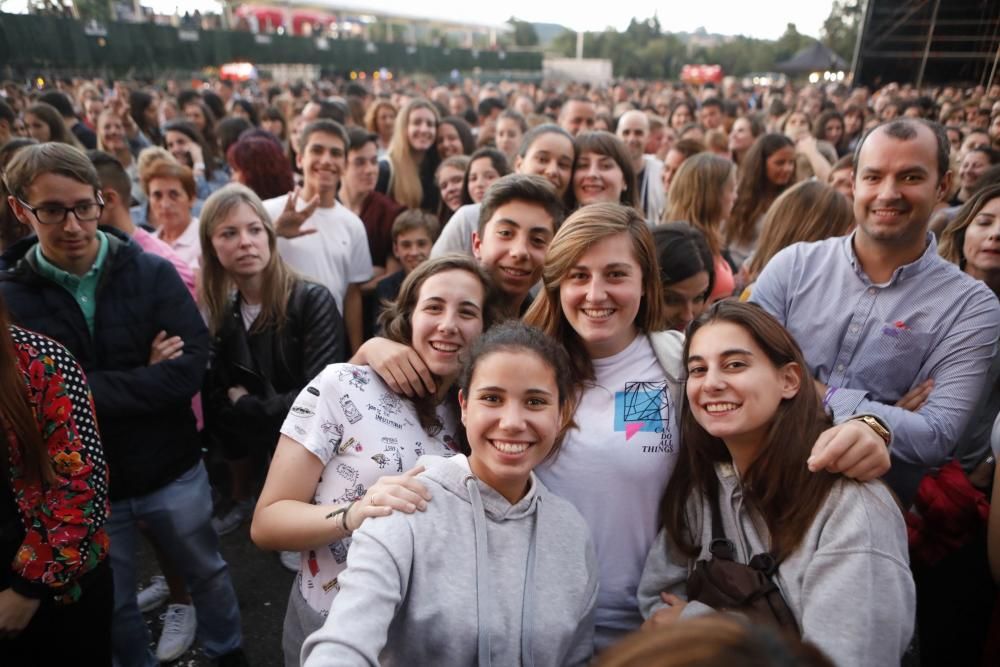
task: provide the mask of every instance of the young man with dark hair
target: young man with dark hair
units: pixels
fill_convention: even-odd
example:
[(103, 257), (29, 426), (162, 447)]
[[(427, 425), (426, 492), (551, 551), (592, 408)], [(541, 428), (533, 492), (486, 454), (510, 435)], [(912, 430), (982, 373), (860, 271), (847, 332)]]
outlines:
[(721, 100), (716, 97), (710, 97), (702, 102), (699, 112), (699, 121), (706, 131), (710, 130), (719, 129), (723, 126), (723, 105)]
[(596, 106), (591, 100), (585, 97), (570, 97), (560, 108), (558, 116), (558, 124), (574, 137), (581, 132), (593, 130), (596, 116)]
[(372, 291), (381, 277), (398, 270), (399, 266), (393, 259), (391, 230), (395, 219), (405, 208), (387, 196), (375, 190), (378, 175), (377, 136), (360, 128), (353, 128), (348, 131), (348, 148), (347, 157), (338, 195), (338, 200), (359, 217), (365, 226), (373, 267), (373, 279), (362, 290)]
[[(481, 204), (478, 229), (473, 235), (473, 252), (482, 267), (489, 273), (501, 295), (501, 306), (508, 317), (519, 318), (530, 304), (530, 289), (541, 279), (546, 249), (566, 216), (563, 205), (550, 182), (539, 175), (510, 174), (495, 181), (488, 189)], [(381, 338), (375, 338), (365, 342), (350, 362), (358, 364), (370, 364), (394, 391), (413, 396), (435, 391), (433, 376), (418, 354), (410, 347)]]
[(530, 303), (529, 295), (531, 288), (540, 280), (546, 248), (565, 217), (564, 209), (550, 182), (541, 176), (510, 174), (495, 181), (488, 189), (481, 204), (478, 228), (473, 235), (473, 254), (494, 279), (494, 283), (504, 296), (502, 306), (511, 317), (521, 315)]
[(364, 224), (351, 210), (337, 201), (337, 191), (346, 166), (346, 158), (350, 144), (347, 133), (343, 126), (333, 121), (322, 119), (311, 123), (303, 130), (296, 159), (303, 174), (303, 185), (300, 198), (299, 191), (263, 202), (279, 231), (278, 249), (283, 259), (298, 272), (327, 287), (334, 297), (343, 316), (351, 349), (356, 350), (361, 344), (363, 336), (363, 323), (361, 286), (372, 278), (373, 268)]
[[(78, 359), (91, 386), (110, 471), (111, 516), (108, 523), (115, 594), (112, 642), (116, 664), (150, 666), (158, 664), (149, 648), (149, 632), (136, 603), (137, 523), (141, 520), (179, 568), (194, 599), (203, 651), (221, 664), (244, 664), (239, 608), (228, 569), (218, 550), (218, 538), (211, 525), (211, 494), (190, 403), (199, 390), (208, 360), (209, 335), (194, 302), (169, 261), (144, 253), (124, 235), (109, 227), (97, 229), (104, 203), (96, 169), (81, 151), (63, 144), (49, 143), (22, 149), (7, 167), (8, 203), (19, 220), (33, 229), (38, 239), (12, 247), (13, 268), (0, 274), (0, 288), (15, 322), (61, 342)], [(163, 345), (164, 339), (177, 336), (184, 345)]]

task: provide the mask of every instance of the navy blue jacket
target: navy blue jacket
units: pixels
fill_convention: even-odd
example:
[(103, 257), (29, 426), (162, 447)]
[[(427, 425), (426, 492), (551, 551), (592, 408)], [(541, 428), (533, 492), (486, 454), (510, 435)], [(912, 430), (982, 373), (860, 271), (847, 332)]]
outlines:
[[(201, 447), (190, 402), (201, 386), (208, 360), (209, 334), (195, 304), (171, 263), (155, 255), (146, 253), (128, 237), (115, 229), (100, 227), (108, 237), (109, 248), (96, 293), (95, 336), (90, 335), (82, 311), (66, 289), (42, 276), (36, 268), (33, 248), (37, 242), (33, 237), (14, 245), (4, 256), (8, 268), (0, 273), (0, 290), (15, 323), (61, 342), (80, 363), (90, 384), (110, 473), (110, 496), (113, 501), (147, 494), (170, 483), (200, 460)], [(182, 356), (149, 366), (152, 342), (161, 329), (184, 340)]]

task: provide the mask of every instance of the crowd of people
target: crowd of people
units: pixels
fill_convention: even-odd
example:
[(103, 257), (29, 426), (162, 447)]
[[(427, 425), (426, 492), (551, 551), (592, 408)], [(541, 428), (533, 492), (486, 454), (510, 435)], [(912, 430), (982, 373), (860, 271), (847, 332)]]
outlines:
[[(296, 575), (280, 634), (285, 665), (739, 665), (763, 655), (792, 665), (980, 665), (999, 661), (1000, 512), (990, 512), (991, 492), (1000, 503), (1000, 354), (1000, 87), (745, 87), (624, 81), (608, 86), (399, 80), (366, 86), (344, 81), (296, 83), (65, 80), (42, 92), (7, 81), (0, 92), (0, 409), (6, 431), (0, 461), (0, 654), (23, 666), (78, 659), (127, 667), (174, 661), (197, 640), (204, 655), (222, 665), (246, 665), (238, 598), (218, 537), (241, 529)], [(164, 627), (154, 647), (143, 613), (165, 606)], [(141, 541), (161, 574), (139, 582)]]

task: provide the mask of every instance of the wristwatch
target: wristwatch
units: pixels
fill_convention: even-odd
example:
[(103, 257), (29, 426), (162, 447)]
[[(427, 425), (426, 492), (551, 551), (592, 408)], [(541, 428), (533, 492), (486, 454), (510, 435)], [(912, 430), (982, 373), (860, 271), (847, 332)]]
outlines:
[(891, 440), (891, 432), (887, 426), (878, 418), (873, 415), (867, 414), (854, 416), (850, 419), (863, 422), (873, 430), (877, 435), (883, 439), (888, 448)]

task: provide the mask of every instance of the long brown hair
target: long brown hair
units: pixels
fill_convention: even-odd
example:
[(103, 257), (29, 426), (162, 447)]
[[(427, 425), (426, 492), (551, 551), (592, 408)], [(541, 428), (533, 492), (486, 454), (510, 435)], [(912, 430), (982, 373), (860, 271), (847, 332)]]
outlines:
[(560, 226), (546, 252), (542, 279), (544, 286), (523, 318), (526, 323), (539, 328), (562, 343), (570, 354), (574, 385), (579, 388), (586, 382), (594, 379), (593, 363), (580, 338), (567, 319), (561, 305), (560, 292), (562, 282), (579, 259), (590, 247), (602, 240), (624, 233), (629, 235), (636, 260), (642, 271), (643, 295), (634, 325), (641, 331), (647, 333), (667, 329), (663, 308), (662, 287), (653, 236), (641, 213), (635, 208), (614, 203), (596, 203), (578, 209)]
[(201, 212), (199, 232), (202, 251), (201, 280), (199, 286), (199, 300), (207, 312), (210, 331), (215, 334), (221, 330), (227, 317), (229, 302), (234, 283), (227, 271), (221, 265), (212, 243), (212, 236), (216, 228), (225, 221), (239, 204), (247, 204), (261, 220), (267, 235), (270, 258), (262, 272), (261, 309), (251, 328), (256, 331), (272, 325), (279, 330), (285, 325), (288, 301), (293, 287), (299, 277), (283, 261), (277, 249), (277, 237), (271, 219), (257, 195), (243, 184), (231, 183), (218, 190), (207, 199)]
[(0, 298), (0, 414), (8, 431), (0, 440), (0, 469), (6, 479), (10, 459), (9, 448), (12, 444), (20, 448), (25, 480), (34, 483), (54, 484), (55, 480), (45, 441), (41, 434), (35, 413), (29, 401), (23, 370), (18, 362), (16, 348), (10, 332), (10, 323), (5, 304)]
[(775, 153), (784, 148), (795, 148), (794, 142), (783, 134), (769, 133), (758, 138), (748, 151), (741, 166), (741, 176), (737, 191), (737, 195), (732, 214), (726, 226), (726, 242), (731, 245), (735, 243), (747, 243), (753, 240), (756, 229), (756, 222), (767, 210), (782, 191), (793, 183), (778, 188), (770, 182), (767, 176), (767, 160)]
[(663, 216), (662, 222), (683, 221), (700, 230), (704, 235), (713, 254), (717, 256), (721, 254), (722, 246), (721, 224), (729, 211), (722, 211), (722, 194), (729, 180), (734, 177), (737, 168), (731, 160), (706, 152), (687, 157), (678, 169), (672, 180), (668, 207)]
[[(718, 322), (732, 323), (744, 329), (777, 368), (797, 363), (801, 381), (800, 389), (794, 397), (781, 401), (766, 433), (758, 455), (742, 475), (743, 492), (748, 503), (763, 519), (770, 535), (772, 555), (780, 561), (796, 549), (839, 477), (825, 471), (810, 473), (806, 463), (814, 442), (829, 423), (814, 389), (801, 350), (790, 334), (769, 314), (757, 305), (733, 300), (723, 300), (715, 304), (690, 326), (684, 349), (685, 362), (689, 356), (691, 342), (703, 326)], [(715, 470), (715, 463), (732, 461), (723, 440), (709, 434), (695, 419), (685, 396), (681, 416), (681, 444), (678, 463), (669, 481), (661, 503), (660, 514), (663, 528), (681, 551), (693, 558), (703, 547), (687, 526), (686, 509), (689, 499), (718, 494), (718, 481)]]
[(947, 226), (941, 234), (938, 251), (943, 258), (957, 265), (964, 270), (965, 266), (964, 245), (965, 234), (968, 227), (987, 203), (1000, 196), (1000, 183), (980, 189), (974, 193), (961, 207), (953, 220)]
[(853, 210), (847, 198), (827, 184), (811, 180), (796, 184), (781, 194), (766, 213), (756, 251), (749, 265), (750, 282), (756, 279), (769, 261), (782, 249), (797, 242), (812, 242), (846, 234), (854, 222)]
[[(476, 277), (482, 285), (484, 294), (482, 315), (484, 331), (500, 319), (498, 297), (489, 274), (470, 256), (457, 253), (449, 253), (420, 264), (404, 280), (395, 301), (387, 303), (378, 320), (386, 339), (405, 345), (412, 346), (412, 317), (417, 305), (422, 287), (427, 280), (436, 274), (452, 270), (464, 271)], [(435, 396), (429, 395), (424, 397), (411, 399), (416, 409), (421, 426), (427, 433), (433, 436), (440, 430), (441, 426), (437, 418)], [(457, 385), (452, 385), (448, 402), (452, 406), (457, 405)]]

